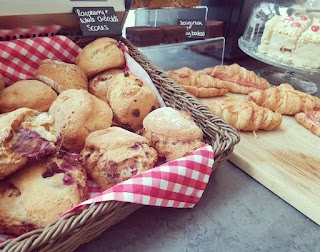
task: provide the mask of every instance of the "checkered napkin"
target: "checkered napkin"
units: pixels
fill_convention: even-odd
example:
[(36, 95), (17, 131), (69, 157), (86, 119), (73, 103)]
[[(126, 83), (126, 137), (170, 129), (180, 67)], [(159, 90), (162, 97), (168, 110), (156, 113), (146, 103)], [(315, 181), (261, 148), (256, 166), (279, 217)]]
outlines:
[(80, 52), (81, 48), (64, 36), (56, 36), (52, 37), (39, 37), (28, 39), (20, 39), (9, 41), (2, 41), (0, 44), (0, 72), (5, 78), (5, 82), (7, 86), (19, 80), (29, 79), (33, 79), (35, 71), (43, 60), (48, 58), (63, 61), (67, 63), (73, 63), (76, 56)]
[[(208, 182), (214, 162), (212, 146), (207, 145), (198, 149), (187, 156), (161, 165), (131, 178), (123, 182), (116, 185), (111, 188), (84, 202), (66, 212), (67, 213), (80, 209), (84, 206), (99, 202), (109, 201), (113, 200), (155, 206), (182, 208), (192, 208), (200, 200)], [(95, 193), (95, 186), (90, 190)]]
[(2, 37), (4, 41), (5, 40), (10, 40), (15, 38), (19, 38), (28, 36), (31, 37), (35, 37), (41, 35), (43, 36), (47, 34), (49, 35), (53, 35), (57, 33), (62, 27), (63, 26), (57, 25), (42, 26), (38, 25), (39, 26), (34, 26), (27, 28), (4, 29), (0, 29), (0, 37)]
[[(89, 206), (94, 203), (113, 200), (125, 202), (129, 202), (146, 205), (181, 208), (192, 208), (200, 199), (207, 185), (214, 161), (214, 154), (211, 145), (205, 145), (185, 157), (158, 166), (121, 183), (103, 192), (100, 189), (96, 184), (90, 181), (88, 200), (87, 200), (67, 212), (77, 211)], [(43, 59), (50, 58), (72, 63), (81, 49), (69, 39), (63, 36), (57, 36), (53, 37), (46, 37), (0, 42), (0, 71), (5, 77), (8, 85), (18, 80), (25, 79), (33, 79), (35, 70)], [(149, 85), (153, 85), (151, 79), (141, 66), (125, 52), (128, 68), (132, 73), (138, 76)], [(0, 242), (12, 237), (0, 235)]]

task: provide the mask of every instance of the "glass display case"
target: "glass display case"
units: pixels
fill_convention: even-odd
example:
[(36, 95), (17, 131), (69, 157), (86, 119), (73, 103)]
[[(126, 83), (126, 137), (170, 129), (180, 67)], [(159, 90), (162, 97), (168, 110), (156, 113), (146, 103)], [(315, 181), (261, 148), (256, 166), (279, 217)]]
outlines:
[(284, 72), (274, 72), (263, 69), (259, 74), (268, 79), (273, 79), (276, 85), (285, 82), (292, 84), (296, 88), (309, 93), (313, 93), (317, 92), (317, 86), (306, 78), (299, 75), (300, 73), (307, 74), (320, 74), (320, 1), (307, 1), (301, 4), (286, 4), (284, 0), (281, 4), (263, 2), (256, 4), (253, 8), (243, 36), (240, 37), (238, 43), (240, 48), (248, 55), (267, 64), (281, 68)]

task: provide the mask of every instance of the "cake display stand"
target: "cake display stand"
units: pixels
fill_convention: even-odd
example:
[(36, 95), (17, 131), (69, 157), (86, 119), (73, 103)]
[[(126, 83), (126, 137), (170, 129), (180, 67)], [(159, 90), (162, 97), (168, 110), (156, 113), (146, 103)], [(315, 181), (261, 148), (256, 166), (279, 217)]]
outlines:
[[(278, 85), (282, 83), (290, 83), (294, 88), (307, 93), (312, 94), (316, 93), (318, 90), (317, 84), (310, 80), (314, 76), (320, 74), (320, 68), (313, 68), (306, 65), (302, 67), (296, 65), (291, 62), (291, 58), (284, 60), (284, 58), (280, 60), (273, 57), (272, 53), (270, 57), (270, 47), (268, 53), (262, 53), (258, 46), (261, 45), (265, 29), (269, 28), (269, 33), (271, 28), (268, 21), (277, 16), (283, 17), (283, 20), (278, 21), (274, 24), (278, 26), (272, 29), (277, 30), (277, 37), (276, 44), (281, 42), (279, 39), (283, 38), (281, 50), (286, 50), (291, 46), (292, 53), (295, 50), (287, 39), (291, 39), (288, 34), (294, 34), (295, 31), (289, 30), (296, 25), (305, 21), (303, 20), (296, 19), (306, 15), (310, 20), (315, 18), (316, 12), (311, 12), (303, 6), (299, 5), (295, 6), (288, 4), (283, 1), (282, 5), (266, 2), (257, 3), (253, 8), (243, 36), (239, 37), (238, 44), (239, 48), (246, 54), (255, 59), (269, 65), (269, 67), (255, 71), (258, 75), (266, 79), (273, 85)], [(274, 35), (269, 35), (269, 41), (270, 45)], [(282, 28), (282, 34), (278, 31)], [(312, 20), (309, 25), (309, 28), (312, 24)], [(301, 32), (299, 36), (304, 32)]]

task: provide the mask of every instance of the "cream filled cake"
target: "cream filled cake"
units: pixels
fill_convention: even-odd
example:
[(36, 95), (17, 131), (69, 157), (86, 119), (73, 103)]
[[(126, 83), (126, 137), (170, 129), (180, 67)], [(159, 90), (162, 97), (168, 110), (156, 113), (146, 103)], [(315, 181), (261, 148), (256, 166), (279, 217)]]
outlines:
[(320, 68), (320, 19), (314, 18), (312, 23), (308, 29), (304, 32), (302, 34), (299, 38), (296, 47), (292, 55), (292, 63), (299, 67)]
[(270, 42), (267, 53), (271, 57), (277, 59), (288, 61), (290, 62), (292, 53), (295, 50), (297, 42), (302, 33), (308, 28), (311, 22), (310, 18), (306, 16), (300, 16), (302, 17), (294, 16), (289, 16), (291, 17), (281, 18), (277, 23), (274, 28), (274, 32), (273, 32), (271, 37)]
[(271, 58), (292, 64), (299, 67), (314, 68), (320, 68), (320, 18), (311, 18), (305, 15), (299, 16), (294, 15), (285, 17), (276, 15), (266, 22), (264, 31), (261, 37), (261, 42), (258, 48), (258, 52), (266, 55)]

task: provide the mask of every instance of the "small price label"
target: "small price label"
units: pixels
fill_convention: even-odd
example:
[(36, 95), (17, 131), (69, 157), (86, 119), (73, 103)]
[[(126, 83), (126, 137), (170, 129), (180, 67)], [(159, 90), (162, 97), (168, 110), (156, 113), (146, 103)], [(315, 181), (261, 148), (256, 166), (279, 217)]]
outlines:
[(178, 25), (187, 27), (186, 33), (186, 37), (189, 39), (205, 39), (205, 20), (193, 19), (178, 19)]
[(83, 36), (88, 37), (98, 37), (116, 35), (121, 35), (121, 28), (118, 17), (115, 12), (113, 7), (74, 7), (73, 10), (78, 19)]

